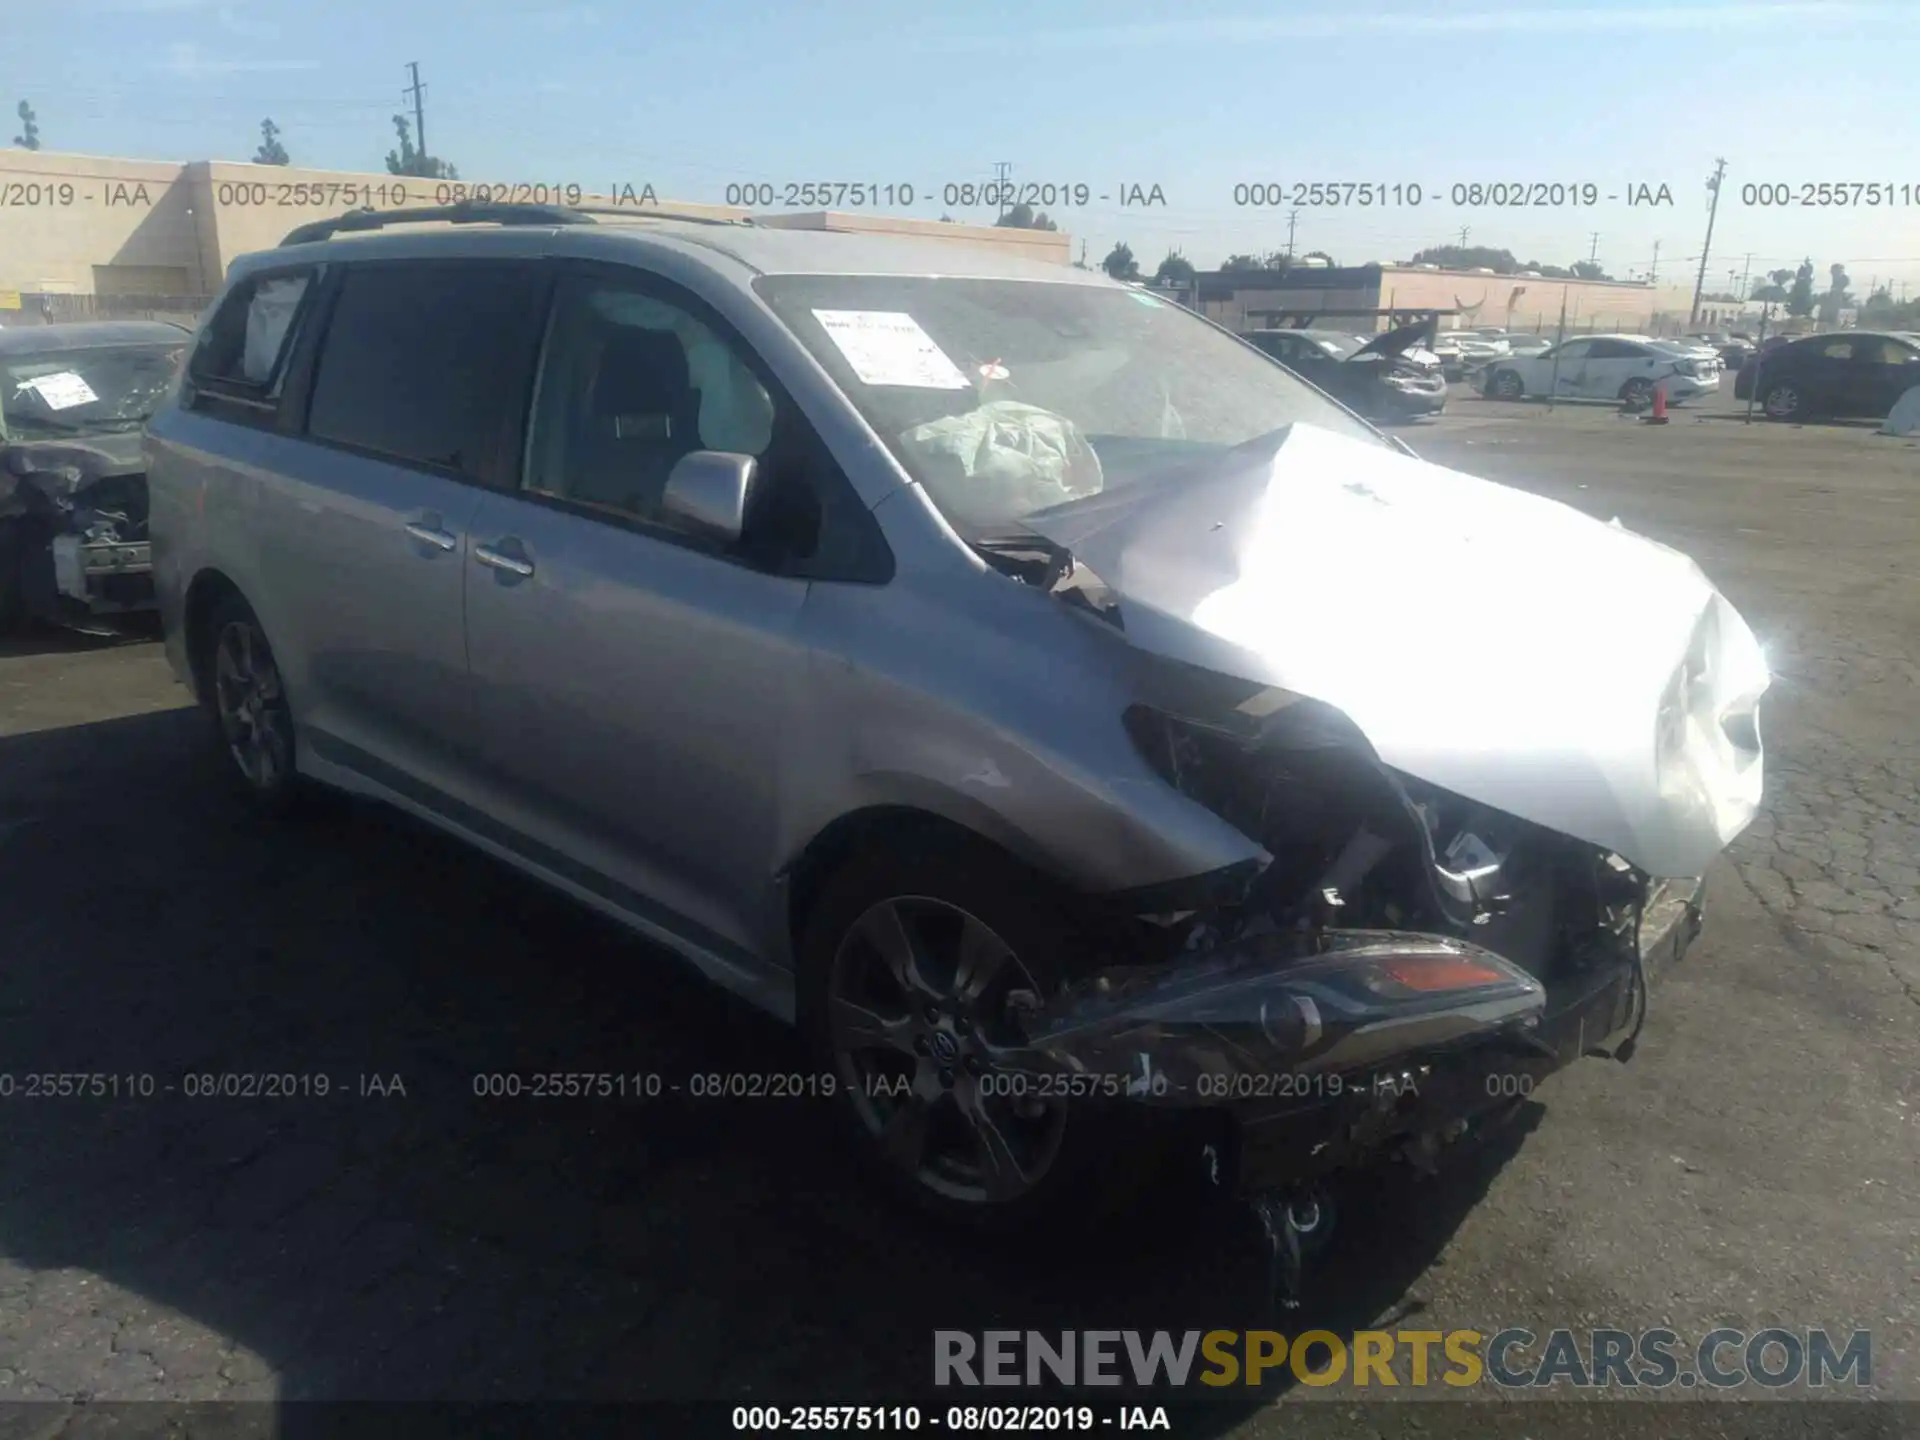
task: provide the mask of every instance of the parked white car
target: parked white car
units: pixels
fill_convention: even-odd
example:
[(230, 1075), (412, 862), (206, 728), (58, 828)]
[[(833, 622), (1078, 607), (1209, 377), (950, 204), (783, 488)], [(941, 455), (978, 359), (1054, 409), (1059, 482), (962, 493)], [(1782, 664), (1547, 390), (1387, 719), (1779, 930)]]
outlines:
[(1697, 359), (1713, 361), (1717, 365), (1721, 364), (1721, 347), (1697, 337), (1682, 336), (1661, 338), (1651, 342), (1658, 345), (1675, 349), (1684, 352)]
[(1645, 337), (1622, 335), (1579, 336), (1533, 357), (1511, 357), (1489, 367), (1485, 391), (1495, 398), (1514, 400), (1532, 397), (1650, 400), (1656, 385), (1664, 382), (1669, 401), (1675, 402), (1718, 391), (1721, 370), (1717, 358), (1707, 359)]

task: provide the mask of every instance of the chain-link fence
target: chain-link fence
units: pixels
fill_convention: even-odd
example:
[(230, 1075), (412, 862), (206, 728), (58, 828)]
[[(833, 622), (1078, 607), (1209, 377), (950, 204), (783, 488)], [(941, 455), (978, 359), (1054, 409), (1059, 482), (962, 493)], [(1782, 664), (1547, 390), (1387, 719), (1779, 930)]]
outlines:
[(203, 296), (37, 294), (22, 293), (18, 309), (0, 309), (0, 326), (10, 327), (111, 320), (159, 320), (194, 327), (211, 298)]

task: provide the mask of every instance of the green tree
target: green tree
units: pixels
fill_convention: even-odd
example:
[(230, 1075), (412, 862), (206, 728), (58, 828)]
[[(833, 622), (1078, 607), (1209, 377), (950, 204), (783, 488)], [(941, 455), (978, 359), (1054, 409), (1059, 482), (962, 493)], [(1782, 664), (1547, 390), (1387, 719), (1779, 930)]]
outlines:
[(1596, 281), (1608, 281), (1613, 279), (1599, 264), (1589, 261), (1578, 261), (1571, 267), (1574, 278)]
[(41, 147), (41, 143), (36, 113), (27, 101), (23, 100), (18, 103), (17, 113), (22, 125), (22, 133), (13, 139), (16, 146), (32, 151), (38, 151)]
[(1117, 242), (1101, 263), (1101, 268), (1113, 279), (1130, 281), (1139, 279), (1141, 275), (1136, 259), (1130, 247), (1124, 242)]
[(254, 164), (285, 166), (290, 165), (290, 157), (279, 139), (280, 129), (269, 117), (261, 122), (262, 141), (253, 160)]
[(1789, 298), (1789, 285), (1794, 279), (1794, 271), (1790, 269), (1779, 269), (1767, 273), (1766, 282), (1756, 286), (1750, 291), (1748, 299), (1765, 303), (1785, 303)]
[(1807, 257), (1794, 275), (1792, 287), (1786, 301), (1787, 314), (1803, 318), (1812, 314), (1816, 306), (1813, 285), (1814, 270), (1811, 260)]
[(1220, 267), (1222, 273), (1274, 272), (1285, 273), (1293, 267), (1293, 258), (1280, 251), (1275, 251), (1262, 256), (1240, 253), (1229, 255)]
[(1195, 266), (1176, 250), (1171, 250), (1160, 263), (1155, 272), (1154, 279), (1158, 282), (1185, 285), (1192, 283), (1196, 275)]
[(1059, 227), (1042, 212), (1035, 212), (1029, 204), (1021, 203), (1012, 207), (995, 222), (996, 226), (1007, 228), (1022, 228), (1047, 231), (1057, 231)]
[(414, 146), (410, 125), (403, 115), (394, 115), (393, 122), (400, 142), (398, 149), (389, 151), (386, 161), (388, 173), (400, 176), (453, 180), (459, 177), (455, 167), (444, 160), (426, 155)]
[(1491, 269), (1500, 274), (1510, 274), (1521, 268), (1510, 251), (1481, 246), (1440, 245), (1428, 248), (1416, 253), (1408, 264), (1433, 264), (1442, 268), (1467, 270), (1483, 268)]

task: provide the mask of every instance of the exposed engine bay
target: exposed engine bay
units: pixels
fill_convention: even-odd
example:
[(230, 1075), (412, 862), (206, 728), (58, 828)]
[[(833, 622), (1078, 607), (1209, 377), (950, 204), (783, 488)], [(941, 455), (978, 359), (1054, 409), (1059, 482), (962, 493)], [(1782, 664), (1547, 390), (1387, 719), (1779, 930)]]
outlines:
[(86, 617), (152, 609), (153, 602), (148, 526), (148, 494), (138, 433), (103, 435), (82, 440), (14, 441), (6, 446), (0, 468), (0, 587), (7, 587), (12, 608), (54, 623), (85, 622)]

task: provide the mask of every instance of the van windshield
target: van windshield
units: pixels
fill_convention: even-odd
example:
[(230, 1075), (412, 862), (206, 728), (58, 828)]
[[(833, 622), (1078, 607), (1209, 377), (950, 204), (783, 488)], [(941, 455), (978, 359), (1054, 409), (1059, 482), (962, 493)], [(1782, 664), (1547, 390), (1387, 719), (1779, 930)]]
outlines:
[(1380, 435), (1262, 354), (1172, 303), (1140, 291), (1104, 286), (1001, 279), (851, 275), (762, 276), (755, 288), (828, 372), (910, 475), (922, 484), (956, 528), (972, 532), (1006, 527), (1037, 511), (1181, 467), (1301, 422), (1384, 445)]

